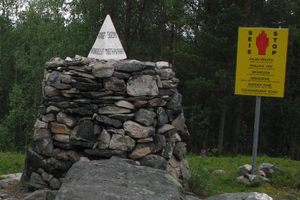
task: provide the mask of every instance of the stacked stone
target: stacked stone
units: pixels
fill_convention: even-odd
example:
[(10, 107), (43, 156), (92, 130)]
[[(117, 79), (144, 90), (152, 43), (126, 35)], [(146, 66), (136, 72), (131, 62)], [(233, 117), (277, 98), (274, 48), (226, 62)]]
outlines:
[(118, 156), (132, 159), (139, 164), (166, 170), (175, 177), (181, 180), (186, 180), (189, 176), (188, 164), (185, 158), (186, 152), (186, 144), (181, 140), (189, 135), (186, 127), (181, 104), (181, 97), (176, 88), (179, 81), (175, 76), (170, 64), (166, 62), (142, 62), (135, 60), (113, 61), (101, 61), (77, 56), (73, 59), (69, 58), (64, 60), (57, 58), (51, 59), (46, 65), (43, 83), (43, 102), (39, 110), (39, 115), (34, 126), (34, 133), (32, 147), (28, 151), (25, 168), (22, 180), (28, 182), (30, 187), (34, 189), (48, 188), (58, 189), (64, 176), (73, 163), (81, 159), (93, 160)]

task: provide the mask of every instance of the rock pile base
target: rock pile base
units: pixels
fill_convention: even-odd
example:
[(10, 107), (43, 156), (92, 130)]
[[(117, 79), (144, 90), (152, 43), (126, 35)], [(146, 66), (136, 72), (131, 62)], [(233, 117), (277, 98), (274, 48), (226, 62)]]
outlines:
[(49, 188), (54, 189), (60, 189), (62, 179), (73, 164), (80, 160), (97, 160), (117, 156), (134, 160), (137, 164), (165, 170), (178, 179), (185, 180), (189, 178), (188, 164), (185, 158), (186, 152), (186, 145), (182, 140), (189, 136), (186, 126), (181, 104), (181, 97), (176, 88), (179, 81), (175, 76), (170, 64), (166, 62), (142, 62), (134, 60), (114, 61), (101, 61), (77, 56), (73, 59), (69, 58), (65, 59), (55, 58), (46, 63), (43, 84), (43, 101), (40, 107), (38, 117), (34, 126), (34, 132), (32, 146), (28, 151), (22, 181), (27, 183), (30, 188), (35, 189)]

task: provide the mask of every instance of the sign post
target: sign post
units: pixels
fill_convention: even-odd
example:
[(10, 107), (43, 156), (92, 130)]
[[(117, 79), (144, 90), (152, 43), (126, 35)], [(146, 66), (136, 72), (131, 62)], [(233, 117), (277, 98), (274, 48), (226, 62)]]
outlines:
[(258, 145), (260, 112), (261, 102), (261, 97), (284, 97), (284, 91), (286, 67), (287, 44), (288, 38), (288, 29), (264, 28), (239, 28), (237, 55), (236, 77), (235, 82), (235, 95), (243, 95), (256, 96), (255, 120), (254, 127), (252, 157), (252, 175), (255, 175), (256, 161)]

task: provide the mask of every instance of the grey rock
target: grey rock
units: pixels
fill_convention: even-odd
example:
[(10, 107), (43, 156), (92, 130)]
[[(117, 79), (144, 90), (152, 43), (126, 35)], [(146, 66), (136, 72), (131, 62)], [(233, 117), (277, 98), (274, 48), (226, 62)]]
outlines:
[(138, 143), (149, 143), (154, 141), (153, 137), (149, 137), (149, 138), (138, 139), (137, 142)]
[(136, 107), (131, 103), (127, 101), (121, 100), (117, 102), (116, 101), (115, 105), (120, 107), (129, 109), (133, 109)]
[(87, 105), (85, 106), (73, 108), (68, 108), (66, 111), (71, 114), (77, 114), (83, 116), (91, 116), (96, 112), (97, 108), (97, 106), (91, 105)]
[(29, 186), (35, 189), (42, 189), (47, 188), (47, 184), (38, 173), (33, 172), (30, 177)]
[(84, 152), (91, 156), (93, 156), (101, 158), (111, 158), (113, 156), (121, 157), (125, 157), (127, 156), (126, 152), (120, 150), (116, 150), (104, 149), (103, 150), (99, 149), (87, 149), (85, 150), (84, 151)]
[(189, 180), (191, 177), (189, 166), (188, 161), (185, 159), (184, 159), (180, 162), (181, 176), (180, 178), (185, 181)]
[(161, 85), (162, 83), (161, 88), (177, 88), (177, 86), (178, 84), (173, 82), (172, 80), (163, 80), (162, 82), (161, 80)]
[(172, 132), (172, 133), (177, 131), (177, 130), (173, 125), (167, 124), (165, 124), (159, 128), (158, 131), (159, 134), (163, 134), (167, 133)]
[(123, 122), (134, 118), (135, 117), (134, 113), (131, 113), (127, 114), (113, 114), (108, 116), (111, 118), (113, 118), (119, 120)]
[(155, 69), (156, 71), (160, 76), (162, 80), (169, 79), (171, 79), (175, 77), (175, 73), (173, 72), (171, 68), (159, 69), (157, 68)]
[[(98, 91), (102, 89), (102, 84), (100, 83), (89, 83), (83, 82), (73, 81), (71, 84), (71, 86), (81, 91)], [(67, 89), (69, 89), (68, 87)]]
[(145, 138), (149, 137), (153, 135), (155, 131), (153, 127), (145, 127), (135, 122), (131, 121), (125, 121), (123, 125), (125, 132), (131, 137), (138, 139)]
[(46, 74), (45, 80), (51, 83), (57, 82), (58, 81), (60, 76), (60, 72), (56, 71), (52, 71), (52, 72)]
[(169, 62), (163, 61), (160, 61), (156, 62), (156, 67), (160, 69), (167, 68), (171, 68), (171, 64), (167, 63)]
[(201, 200), (201, 199), (195, 196), (191, 195), (187, 195), (186, 198), (186, 200)]
[(116, 78), (117, 77), (112, 77), (108, 79), (105, 79), (104, 82), (104, 86), (106, 90), (116, 91), (121, 92), (119, 91), (124, 91), (126, 87), (124, 80)]
[(103, 129), (99, 137), (98, 138), (98, 148), (101, 149), (107, 149), (109, 146), (111, 139), (111, 135), (104, 129)]
[(278, 174), (282, 174), (283, 172), (283, 170), (276, 166), (270, 163), (263, 163), (257, 168), (262, 171), (266, 174), (267, 177), (272, 177), (272, 174), (276, 173)]
[(56, 120), (55, 115), (51, 113), (43, 115), (42, 116), (42, 121), (47, 122), (48, 123)]
[(164, 108), (160, 107), (157, 109), (157, 121), (159, 126), (161, 126), (165, 124), (168, 124), (169, 123), (168, 116)]
[(133, 76), (144, 75), (151, 75), (152, 76), (157, 74), (155, 70), (147, 69), (149, 70), (145, 70), (138, 72), (133, 72), (132, 74)]
[(149, 105), (153, 107), (157, 107), (164, 106), (168, 103), (163, 99), (161, 98), (154, 98), (150, 100), (149, 101)]
[(176, 158), (180, 161), (184, 159), (186, 155), (187, 151), (186, 147), (186, 143), (182, 142), (177, 142), (179, 143), (176, 143), (173, 153)]
[(70, 74), (71, 72), (73, 76), (77, 76), (89, 79), (96, 79), (94, 78), (96, 77), (91, 74), (87, 73), (83, 70), (80, 70), (83, 72), (79, 72), (79, 70), (69, 70)]
[(125, 133), (124, 129), (119, 129), (109, 128), (108, 127), (107, 132), (111, 134), (116, 134), (125, 135)]
[(50, 87), (51, 86), (57, 89), (62, 90), (70, 89), (71, 87), (71, 85), (62, 83), (57, 81), (58, 82), (50, 83)]
[(168, 175), (164, 171), (147, 167), (137, 166), (132, 164), (132, 161), (128, 160), (114, 158), (107, 160), (100, 160), (88, 162), (78, 162), (74, 164), (67, 174), (61, 187), (56, 197), (56, 200), (92, 199), (97, 200), (121, 199), (126, 200), (141, 200), (139, 199), (148, 200), (181, 200), (185, 199), (185, 195), (182, 192), (182, 188)]
[(57, 113), (61, 110), (57, 107), (53, 106), (49, 106), (48, 108), (47, 106), (46, 113)]
[(54, 157), (59, 160), (70, 161), (75, 162), (79, 160), (81, 155), (77, 152), (72, 150), (65, 150), (57, 148), (55, 150), (54, 148), (53, 155)]
[(125, 72), (129, 72), (129, 73), (131, 72), (142, 71), (145, 67), (142, 62), (135, 60), (129, 60), (122, 62), (115, 67), (115, 70)]
[(33, 145), (33, 150), (40, 154), (44, 155), (49, 156), (52, 154), (53, 148), (53, 140), (52, 142), (51, 134), (48, 129), (35, 129), (34, 133), (32, 147)]
[(57, 191), (50, 190), (44, 189), (46, 190), (39, 190), (35, 191), (24, 198), (24, 200), (55, 200), (55, 197), (57, 193)]
[(168, 103), (167, 107), (174, 110), (180, 110), (182, 109), (181, 104), (182, 98), (181, 93), (180, 95), (177, 91), (176, 93), (172, 95), (171, 99)]
[(266, 194), (262, 193), (252, 192), (247, 193), (244, 192), (240, 193), (230, 193), (219, 195), (214, 196), (204, 199), (207, 200), (274, 200), (271, 197)]
[(166, 143), (165, 147), (164, 147), (162, 152), (161, 154), (164, 158), (169, 159), (172, 157), (174, 148), (175, 146), (175, 142), (172, 142), (170, 141)]
[(34, 125), (34, 128), (37, 129), (47, 129), (48, 127), (48, 123), (42, 121), (37, 119)]
[(132, 96), (155, 96), (159, 94), (158, 88), (156, 82), (151, 75), (142, 75), (141, 76), (133, 77), (135, 78), (131, 79), (127, 82), (127, 93)]
[(72, 82), (72, 76), (66, 74), (62, 74), (60, 77), (61, 82), (64, 83), (68, 84)]
[(129, 73), (119, 72), (115, 71), (113, 74), (113, 76), (118, 78), (121, 79), (128, 79), (131, 75)]
[(122, 114), (131, 113), (131, 110), (126, 108), (121, 108), (117, 106), (107, 106), (99, 108), (98, 113), (101, 114)]
[(45, 86), (44, 89), (44, 94), (49, 97), (57, 96), (60, 95), (60, 91), (57, 89), (53, 87), (49, 86)]
[(58, 180), (60, 179), (55, 178), (51, 178), (53, 179), (50, 179), (49, 183), (49, 187), (54, 190), (56, 190), (60, 188), (61, 184), (62, 183)]
[(114, 66), (112, 64), (114, 63), (104, 62), (106, 63), (102, 62), (97, 62), (92, 65), (92, 72), (94, 76), (100, 78), (111, 77), (114, 72)]
[(73, 128), (76, 124), (76, 119), (74, 117), (66, 115), (68, 114), (61, 112), (57, 114), (57, 121), (66, 125), (69, 127)]
[(69, 143), (70, 141), (70, 136), (69, 135), (61, 134), (55, 134), (53, 137), (54, 140), (62, 143)]
[(141, 108), (143, 109), (139, 109), (137, 113), (136, 112), (135, 121), (136, 121), (144, 125), (149, 126), (153, 124), (154, 122), (155, 116), (156, 118), (156, 113), (152, 111), (145, 109)]
[(178, 131), (181, 136), (189, 136), (189, 134), (186, 127), (185, 123), (185, 119), (183, 115), (183, 113), (181, 113), (176, 119), (172, 121), (172, 125), (177, 128)]
[(122, 122), (118, 121), (120, 120), (113, 119), (103, 115), (94, 115), (97, 121), (104, 125), (109, 126), (115, 127), (116, 128), (120, 128), (122, 126)]
[(84, 119), (79, 122), (78, 126), (75, 127), (72, 132), (71, 139), (75, 139), (76, 140), (96, 142), (97, 140), (97, 138), (95, 134), (94, 133), (94, 124), (92, 120), (86, 119)]
[(114, 134), (111, 139), (109, 147), (111, 149), (125, 151), (130, 151), (134, 148), (135, 144), (135, 139), (134, 141), (131, 137), (124, 135), (120, 135)]
[(146, 156), (140, 161), (141, 165), (148, 166), (153, 168), (165, 170), (167, 166), (167, 162), (166, 159), (158, 155), (151, 154)]
[(241, 176), (245, 175), (246, 174), (250, 174), (252, 170), (252, 166), (248, 164), (247, 164), (240, 166), (238, 169), (238, 175)]

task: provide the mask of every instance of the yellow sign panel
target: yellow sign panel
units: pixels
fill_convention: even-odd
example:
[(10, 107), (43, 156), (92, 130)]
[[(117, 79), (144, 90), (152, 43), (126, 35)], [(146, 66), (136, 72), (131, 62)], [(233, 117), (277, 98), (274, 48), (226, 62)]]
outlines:
[(274, 97), (283, 97), (284, 95), (285, 76), (286, 68), (287, 43), (288, 39), (288, 29), (262, 28), (239, 28), (236, 71), (235, 90), (235, 94), (244, 95)]

